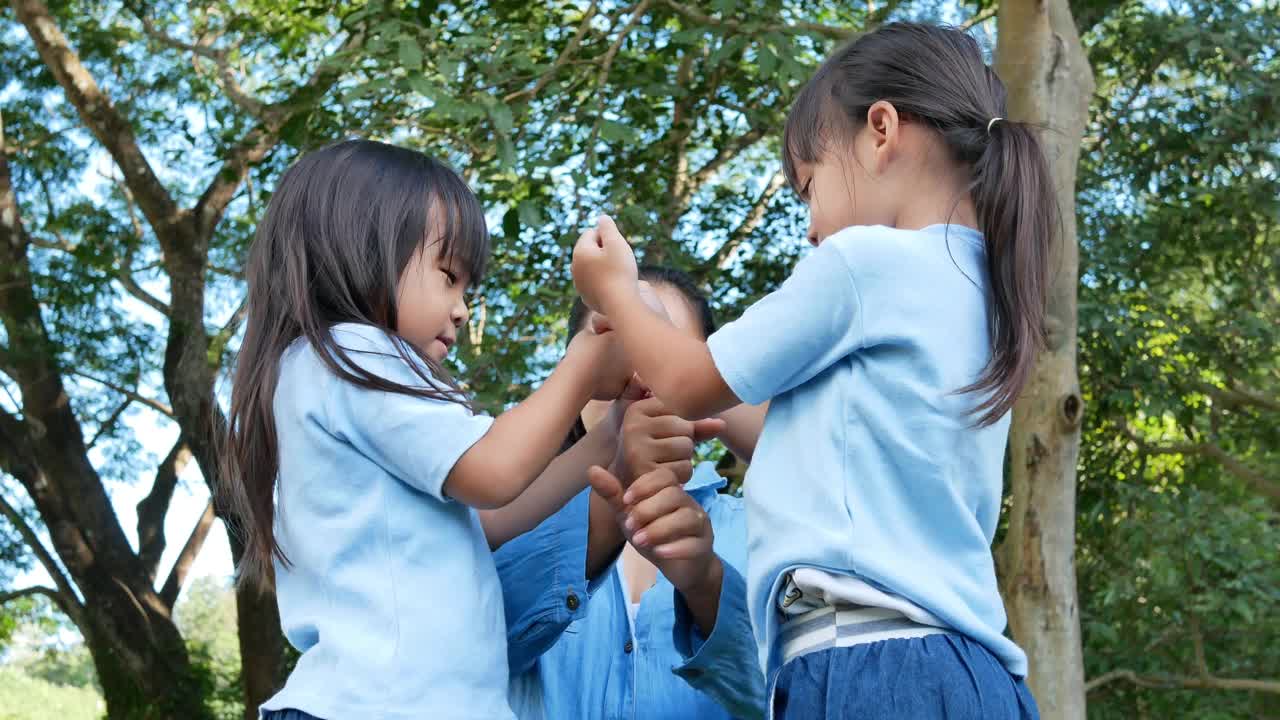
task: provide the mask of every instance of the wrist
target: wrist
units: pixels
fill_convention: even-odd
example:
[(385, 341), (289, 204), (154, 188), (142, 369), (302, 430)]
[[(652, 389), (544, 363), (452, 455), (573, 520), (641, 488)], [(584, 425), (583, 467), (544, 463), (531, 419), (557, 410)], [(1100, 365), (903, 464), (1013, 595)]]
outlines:
[(704, 571), (689, 579), (675, 588), (685, 597), (687, 602), (689, 597), (705, 597), (709, 596), (718, 597), (723, 581), (724, 572), (722, 561), (715, 552), (711, 552)]
[(639, 286), (636, 281), (612, 283), (601, 288), (599, 299), (599, 311), (606, 316), (610, 317), (619, 311), (621, 305), (626, 304), (632, 296), (639, 298)]

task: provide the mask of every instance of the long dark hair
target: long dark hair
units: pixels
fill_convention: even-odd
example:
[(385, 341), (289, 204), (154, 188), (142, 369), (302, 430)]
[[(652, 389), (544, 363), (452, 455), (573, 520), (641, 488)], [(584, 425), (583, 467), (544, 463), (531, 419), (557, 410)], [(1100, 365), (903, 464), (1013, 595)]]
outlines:
[[(273, 497), (279, 465), (277, 434), (272, 410), (281, 356), (292, 342), (304, 337), (328, 369), (343, 380), (368, 389), (466, 403), (466, 397), (444, 367), (398, 335), (397, 288), (401, 274), (415, 253), (435, 251), (477, 280), (483, 276), (490, 248), (482, 207), (455, 171), (422, 153), (368, 140), (346, 140), (304, 155), (284, 173), (259, 225), (245, 265), (248, 293), (245, 337), (235, 363), (227, 434), (220, 452), (222, 501), (240, 532), (245, 548), (238, 570), (241, 581), (270, 585), (273, 559), (289, 563), (274, 535)], [(358, 323), (380, 328), (390, 336), (400, 356), (422, 381), (421, 385), (405, 385), (377, 376), (351, 360), (348, 350), (335, 341), (330, 328), (340, 323)]]
[[(638, 271), (639, 279), (646, 281), (655, 286), (669, 287), (678, 291), (697, 319), (702, 337), (704, 340), (715, 332), (717, 325), (714, 314), (707, 297), (697, 285), (691, 276), (680, 270), (668, 266), (641, 265)], [(568, 322), (569, 338), (585, 329), (589, 311), (581, 297), (576, 297), (571, 308)], [(576, 444), (588, 431), (579, 416), (562, 446), (561, 453)]]
[(785, 174), (793, 189), (797, 189), (797, 163), (813, 163), (863, 127), (870, 106), (879, 101), (891, 102), (904, 120), (923, 123), (938, 132), (955, 161), (971, 168), (969, 189), (985, 241), (992, 357), (976, 381), (958, 392), (976, 392), (986, 396), (974, 409), (979, 425), (993, 424), (1012, 408), (1044, 343), (1044, 323), (1049, 265), (1060, 219), (1049, 168), (1033, 126), (1008, 120), (1006, 89), (994, 71), (984, 63), (978, 42), (958, 29), (914, 23), (891, 23), (860, 37), (834, 53), (801, 91), (787, 119), (783, 141)]

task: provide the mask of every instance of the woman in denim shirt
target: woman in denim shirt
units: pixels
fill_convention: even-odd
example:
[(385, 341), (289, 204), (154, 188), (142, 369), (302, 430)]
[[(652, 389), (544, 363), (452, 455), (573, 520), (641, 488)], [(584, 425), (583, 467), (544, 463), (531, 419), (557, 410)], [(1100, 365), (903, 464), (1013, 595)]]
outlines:
[[(627, 483), (661, 467), (658, 475), (687, 483), (666, 493), (680, 508), (682, 531), (699, 554), (676, 562), (655, 557), (651, 547), (635, 548), (606, 500), (588, 488), (534, 530), (507, 543), (495, 555), (506, 607), (512, 706), (521, 720), (619, 718), (652, 720), (752, 718), (764, 716), (765, 692), (745, 603), (746, 528), (741, 499), (719, 492), (725, 483), (710, 463), (692, 464), (693, 441), (713, 431), (737, 454), (747, 460), (763, 421), (763, 408), (738, 407), (721, 415), (725, 424), (689, 423), (669, 414), (655, 398), (634, 403), (626, 412), (614, 474)], [(644, 267), (640, 277), (652, 285), (674, 325), (704, 339), (716, 328), (708, 304), (689, 278), (678, 271)], [(608, 403), (594, 403), (585, 409), (571, 445), (608, 412)], [(570, 316), (570, 327), (582, 331), (588, 315), (579, 301)]]

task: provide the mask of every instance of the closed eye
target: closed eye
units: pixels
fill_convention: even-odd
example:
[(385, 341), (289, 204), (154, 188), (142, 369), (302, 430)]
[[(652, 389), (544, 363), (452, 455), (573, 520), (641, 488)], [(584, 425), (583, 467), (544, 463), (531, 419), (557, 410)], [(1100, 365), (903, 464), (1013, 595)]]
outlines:
[(453, 287), (458, 281), (458, 277), (452, 272), (448, 270), (442, 270), (448, 281), (448, 286)]
[(812, 182), (812, 177), (810, 177), (804, 184), (800, 191), (800, 195), (801, 199), (807, 202), (809, 198), (809, 192)]

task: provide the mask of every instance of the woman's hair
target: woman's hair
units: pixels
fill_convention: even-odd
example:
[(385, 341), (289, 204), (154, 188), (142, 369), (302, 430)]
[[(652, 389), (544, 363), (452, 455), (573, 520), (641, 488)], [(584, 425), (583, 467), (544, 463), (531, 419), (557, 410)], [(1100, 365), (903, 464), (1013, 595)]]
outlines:
[(827, 152), (845, 146), (864, 125), (870, 106), (879, 101), (891, 102), (905, 122), (918, 122), (937, 131), (955, 162), (970, 168), (969, 191), (976, 208), (979, 227), (985, 237), (992, 357), (976, 381), (959, 392), (978, 392), (986, 396), (974, 409), (980, 425), (992, 424), (1012, 408), (1032, 369), (1037, 351), (1043, 346), (1048, 267), (1060, 220), (1048, 164), (1032, 126), (1007, 120), (1006, 87), (985, 63), (976, 40), (960, 30), (917, 23), (893, 23), (866, 34), (833, 53), (801, 91), (787, 119), (783, 138), (784, 170), (791, 187), (797, 188), (797, 164), (818, 162)]
[[(464, 269), (476, 281), (483, 276), (490, 247), (483, 211), (476, 197), (452, 169), (421, 153), (369, 140), (346, 140), (304, 155), (283, 174), (259, 225), (245, 265), (248, 290), (245, 337), (236, 360), (226, 438), (220, 450), (222, 503), (231, 511), (245, 546), (239, 569), (241, 581), (270, 584), (273, 558), (289, 563), (273, 533), (273, 494), (280, 461), (273, 407), (281, 356), (293, 342), (304, 337), (324, 365), (340, 379), (367, 389), (466, 403), (460, 388), (441, 365), (398, 335), (397, 289), (402, 272), (417, 252), (437, 252), (442, 260)], [(330, 332), (340, 322), (379, 327), (389, 335), (400, 356), (423, 383), (409, 386), (380, 377), (354, 362)]]
[[(706, 296), (697, 286), (693, 279), (685, 272), (669, 267), (648, 265), (639, 267), (638, 278), (658, 287), (665, 286), (677, 290), (681, 295), (698, 320), (702, 337), (705, 341), (717, 328), (713, 311)], [(581, 297), (576, 297), (570, 312), (568, 324), (570, 338), (585, 329), (589, 311)], [(562, 446), (561, 453), (577, 443), (588, 431), (579, 416)]]

